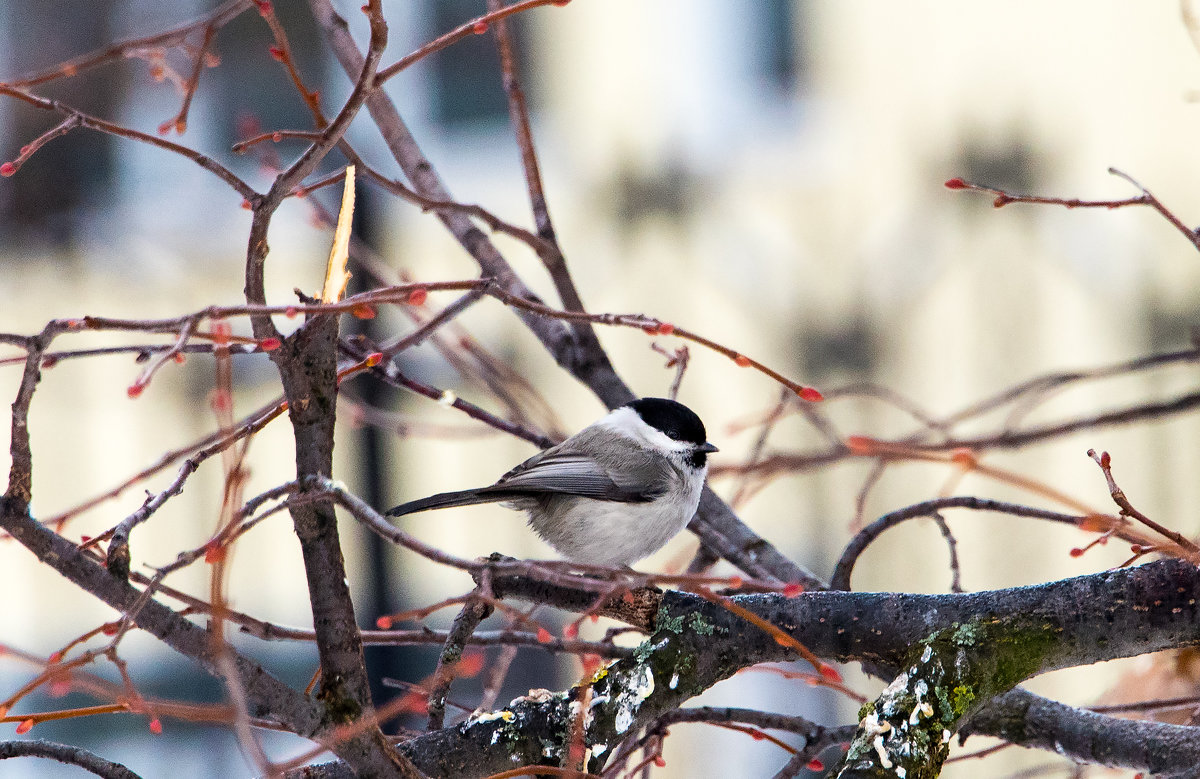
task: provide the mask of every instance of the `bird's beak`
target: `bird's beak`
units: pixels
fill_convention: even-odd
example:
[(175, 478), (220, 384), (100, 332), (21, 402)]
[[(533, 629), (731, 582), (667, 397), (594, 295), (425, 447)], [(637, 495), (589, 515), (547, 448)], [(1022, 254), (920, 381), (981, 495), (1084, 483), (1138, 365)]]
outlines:
[(698, 447), (698, 451), (706, 453), (713, 453), (719, 451), (718, 447), (706, 441), (704, 444)]

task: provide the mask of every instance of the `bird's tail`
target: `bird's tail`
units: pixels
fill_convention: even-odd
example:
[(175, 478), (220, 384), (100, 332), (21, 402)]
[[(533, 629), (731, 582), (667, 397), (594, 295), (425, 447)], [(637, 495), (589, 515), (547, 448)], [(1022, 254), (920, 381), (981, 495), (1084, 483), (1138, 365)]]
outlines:
[(399, 505), (385, 512), (385, 516), (399, 516), (429, 510), (501, 501), (512, 498), (512, 494), (497, 492), (486, 492), (479, 490), (464, 490), (462, 491), (441, 493)]

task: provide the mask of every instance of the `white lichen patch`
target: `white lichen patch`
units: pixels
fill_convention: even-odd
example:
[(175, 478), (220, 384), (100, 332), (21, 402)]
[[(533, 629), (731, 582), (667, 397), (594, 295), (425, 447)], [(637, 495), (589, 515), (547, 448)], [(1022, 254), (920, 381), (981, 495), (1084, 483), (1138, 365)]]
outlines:
[(884, 745), (884, 739), (883, 735), (878, 735), (872, 740), (872, 745), (876, 752), (880, 762), (881, 767), (885, 769), (893, 768), (893, 764)]
[(673, 690), (676, 689), (679, 681), (679, 674), (677, 673), (673, 673), (671, 678), (669, 681), (669, 688)]
[(654, 692), (655, 684), (653, 673), (649, 666), (641, 665), (630, 672), (628, 682), (615, 699), (616, 712), (614, 718), (614, 726), (617, 733), (623, 733), (629, 730), (635, 720), (636, 713), (644, 701)]
[(889, 732), (892, 728), (891, 724), (885, 720), (880, 720), (877, 713), (872, 712), (863, 717), (859, 724), (868, 735), (883, 734)]
[(908, 719), (908, 725), (917, 726), (922, 717), (927, 718), (931, 717), (934, 713), (933, 708), (928, 702), (923, 701), (915, 705)]
[(863, 729), (867, 738), (871, 739), (871, 743), (877, 754), (882, 767), (889, 770), (893, 765), (884, 744), (886, 734), (892, 731), (892, 724), (885, 719), (881, 720), (876, 712), (871, 712), (860, 720), (859, 727)]
[(918, 679), (913, 687), (913, 693), (916, 699), (913, 709), (908, 718), (908, 724), (914, 726), (918, 725), (920, 718), (932, 716), (933, 712), (932, 706), (923, 699), (928, 692), (928, 684), (922, 679)]
[(632, 726), (634, 719), (634, 712), (630, 709), (622, 707), (617, 710), (614, 721), (614, 726), (619, 734), (626, 732)]
[(908, 682), (909, 676), (905, 674), (900, 674), (884, 689), (879, 698), (893, 698), (897, 695), (905, 690)]

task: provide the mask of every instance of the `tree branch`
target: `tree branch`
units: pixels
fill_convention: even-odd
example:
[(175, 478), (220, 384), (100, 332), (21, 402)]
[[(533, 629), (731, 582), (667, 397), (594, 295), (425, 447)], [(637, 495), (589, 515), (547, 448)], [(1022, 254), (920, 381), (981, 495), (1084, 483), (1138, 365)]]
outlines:
[(35, 757), (52, 759), (58, 762), (79, 767), (104, 779), (140, 779), (139, 775), (120, 764), (109, 761), (81, 748), (42, 740), (0, 741), (0, 760), (21, 757)]
[[(779, 595), (745, 595), (732, 598), (737, 604), (780, 627), (820, 656), (901, 667), (916, 644), (932, 633), (975, 620), (1017, 620), (1036, 636), (1037, 651), (1016, 675), (1023, 678), (1056, 669), (1176, 647), (1200, 645), (1200, 569), (1178, 561), (1171, 560), (1035, 586), (968, 594), (924, 595), (881, 593), (813, 592), (790, 598)], [(695, 595), (674, 591), (661, 594), (654, 632), (630, 658), (617, 660), (590, 681), (592, 716), (585, 741), (602, 758), (620, 739), (742, 668), (762, 662), (789, 659), (793, 654), (768, 634), (716, 604)], [(520, 700), (502, 711), (472, 717), (466, 723), (405, 741), (400, 747), (420, 769), (434, 776), (483, 776), (520, 764), (559, 764), (580, 687), (539, 700)], [(1159, 762), (1186, 766), (1192, 752), (1161, 757)]]
[(1160, 775), (1195, 776), (1190, 771), (1200, 764), (1200, 735), (1194, 727), (1128, 719), (1101, 714), (1073, 707), (1037, 696), (1023, 689), (1016, 689), (999, 697), (972, 718), (961, 733), (962, 739), (975, 732), (1001, 738), (1022, 746), (1055, 752), (1075, 761), (1117, 768), (1129, 768)]

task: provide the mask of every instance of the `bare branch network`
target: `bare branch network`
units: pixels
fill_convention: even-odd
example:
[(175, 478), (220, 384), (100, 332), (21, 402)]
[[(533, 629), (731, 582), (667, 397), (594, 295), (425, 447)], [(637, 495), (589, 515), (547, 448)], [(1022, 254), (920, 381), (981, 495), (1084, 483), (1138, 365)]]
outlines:
[[(1087, 763), (1185, 777), (1200, 763), (1197, 729), (1076, 708), (1034, 695), (1019, 685), (1039, 673), (1200, 644), (1200, 546), (1136, 508), (1119, 486), (1109, 453), (1092, 453), (1117, 509), (1099, 510), (1034, 477), (988, 463), (989, 452), (1026, 448), (1075, 433), (1187, 415), (1200, 403), (1200, 388), (1061, 418), (1025, 421), (1066, 389), (1200, 362), (1196, 346), (1018, 383), (955, 413), (940, 413), (882, 387), (857, 385), (820, 392), (714, 335), (646, 313), (594, 313), (586, 310), (551, 219), (511, 29), (530, 13), (570, 13), (566, 0), (488, 1), (486, 11), (396, 59), (380, 0), (361, 6), (370, 32), (360, 43), (329, 0), (308, 0), (323, 43), (351, 84), (346, 98), (334, 106), (301, 72), (291, 31), (268, 0), (229, 0), (194, 22), (105, 46), (26, 77), (0, 82), (0, 97), (44, 111), (49, 129), (35, 139), (5, 139), (4, 149), (20, 148), (0, 172), (12, 178), (49, 143), (65, 144), (81, 133), (102, 133), (188, 160), (229, 187), (250, 211), (244, 266), (244, 300), (159, 319), (86, 315), (35, 325), (31, 334), (0, 333), (2, 369), (19, 375), (11, 416), (10, 470), (0, 516), (6, 553), (18, 543), (50, 570), (121, 615), (85, 629), (49, 657), (33, 654), (5, 636), (0, 653), (35, 670), (0, 702), (0, 721), (14, 724), (17, 738), (0, 743), (0, 758), (55, 759), (105, 777), (135, 777), (128, 768), (73, 745), (21, 738), (44, 722), (122, 712), (144, 717), (153, 734), (174, 720), (221, 724), (233, 733), (254, 773), (264, 776), (636, 776), (664, 763), (662, 745), (674, 728), (695, 722), (731, 730), (787, 755), (777, 777), (822, 770), (840, 776), (936, 776), (955, 738), (979, 733)], [(636, 397), (600, 343), (597, 328), (630, 328), (673, 345), (652, 344), (674, 372), (672, 396), (686, 378), (692, 346), (779, 384), (779, 402), (745, 423), (758, 437), (745, 462), (713, 466), (713, 479), (737, 482), (734, 506), (778, 478), (858, 460), (868, 465), (850, 538), (827, 579), (808, 570), (742, 522), (732, 507), (707, 486), (690, 527), (701, 547), (684, 573), (651, 573), (569, 562), (462, 557), (394, 524), (340, 481), (332, 466), (337, 406), (354, 409), (359, 421), (392, 429), (389, 413), (342, 391), (374, 382), (441, 403), (467, 419), (544, 448), (562, 438), (528, 409), (553, 405), (458, 321), (465, 311), (498, 304), (529, 330), (558, 366), (612, 409)], [(126, 392), (133, 399), (187, 358), (213, 367), (212, 432), (128, 469), (133, 475), (54, 517), (34, 515), (37, 389), (54, 364), (130, 356), (139, 367)], [(495, 41), (533, 226), (520, 226), (453, 197), (382, 84), (411, 66), (474, 35)], [(271, 222), (286, 199), (305, 199), (331, 229), (336, 220), (313, 193), (352, 180), (351, 167), (370, 188), (436, 217), (480, 272), (474, 279), (403, 279), (362, 239), (344, 236), (354, 271), (374, 281), (360, 292), (269, 301), (265, 279)], [(183, 136), (206, 71), (219, 66), (224, 28), (248, 17), (270, 38), (269, 51), (311, 117), (310, 127), (265, 129), (214, 157), (167, 136)], [(1112, 540), (1132, 548), (1124, 567), (1035, 586), (964, 593), (951, 523), (986, 513), (1073, 526), (1093, 539), (1072, 556)], [(462, 575), (467, 589), (359, 629), (335, 510), (358, 524), (346, 525)], [(269, 518), (287, 512), (299, 542), (313, 627), (289, 627), (233, 608), (225, 594), (230, 551)], [(948, 594), (851, 592), (855, 562), (886, 531), (920, 516), (934, 519), (950, 550)], [(131, 58), (179, 87), (179, 109), (151, 133), (44, 95), (57, 83), (90, 77)], [(777, 674), (786, 684), (825, 686), (860, 708), (857, 720), (827, 726), (803, 714), (686, 704), (717, 683), (749, 668)], [(155, 569), (144, 564), (138, 536), (204, 469), (221, 473), (220, 520), (208, 540)], [(1022, 492), (1031, 504), (947, 492), (868, 521), (865, 508), (884, 471), (900, 463), (924, 463)], [(150, 695), (128, 666), (125, 638), (146, 633), (222, 683), (219, 704)], [(504, 706), (497, 701), (515, 654), (529, 649), (575, 659), (577, 682), (563, 691), (534, 690)], [(439, 649), (422, 682), (398, 682), (404, 693), (383, 704), (373, 698), (364, 645)], [(1200, 239), (1148, 189), (1115, 170), (1140, 193), (1120, 201), (1034, 197), (951, 178), (947, 188), (989, 193), (997, 206), (1020, 203), (1086, 208), (1150, 207), (1200, 250)], [(295, 478), (247, 496), (247, 447), (264, 429), (288, 425), (296, 446)], [(320, 656), (308, 689), (287, 683), (230, 637), (234, 632), (263, 642), (307, 642)], [(830, 410), (849, 402), (877, 404), (912, 418), (912, 434), (886, 440), (839, 431)], [(404, 367), (398, 357), (430, 344), (479, 388), (479, 398), (465, 399)], [(266, 359), (277, 369), (277, 395), (249, 413), (234, 414), (235, 362)], [(540, 300), (491, 236), (513, 238), (540, 260), (558, 303)], [(820, 445), (791, 451), (771, 445), (781, 422), (802, 417)], [(356, 119), (377, 129), (391, 159), (372, 159), (345, 135)], [(296, 734), (312, 747), (289, 760), (271, 756), (262, 739), (271, 729)], [(343, 326), (374, 320), (385, 309), (412, 322), (404, 332), (346, 335)], [(162, 474), (170, 481), (126, 516), (112, 512), (116, 497)], [(856, 663), (889, 685), (877, 696), (859, 693), (834, 664)], [(258, 155), (272, 176), (263, 192), (236, 173), (235, 154)], [(36, 694), (84, 693), (96, 702), (83, 708), (31, 710)], [(76, 535), (72, 523), (84, 514), (107, 516), (108, 530), (92, 537)], [(472, 677), (483, 679), (481, 696), (464, 707), (454, 701), (455, 684)], [(201, 568), (211, 586), (203, 597), (179, 585), (181, 571)], [(1144, 703), (1143, 708), (1200, 708), (1200, 698)], [(448, 629), (431, 629), (423, 621), (447, 609), (457, 613)], [(604, 618), (604, 635), (584, 639), (579, 633)], [(115, 668), (120, 684), (94, 669)], [(737, 573), (714, 575), (717, 560)], [(403, 180), (381, 172), (394, 162)]]

